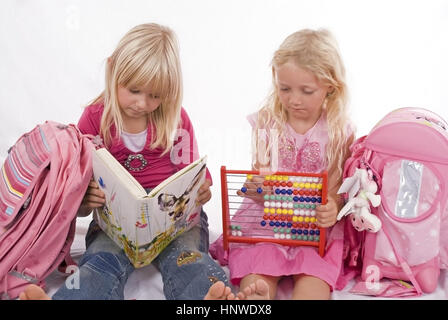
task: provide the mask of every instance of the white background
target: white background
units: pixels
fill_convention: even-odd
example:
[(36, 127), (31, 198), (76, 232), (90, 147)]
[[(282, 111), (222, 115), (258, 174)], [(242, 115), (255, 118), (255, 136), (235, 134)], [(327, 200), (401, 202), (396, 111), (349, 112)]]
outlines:
[(45, 120), (52, 120), (65, 123), (76, 123), (85, 105), (102, 91), (104, 80), (104, 63), (122, 36), (131, 28), (139, 23), (154, 22), (169, 25), (176, 33), (180, 43), (185, 92), (183, 104), (194, 123), (201, 155), (208, 154), (209, 168), (214, 179), (213, 198), (206, 206), (212, 230), (221, 230), (220, 180), (219, 169), (223, 164), (232, 169), (250, 169), (250, 129), (245, 117), (259, 108), (271, 85), (269, 62), (273, 53), (286, 36), (302, 28), (329, 28), (337, 38), (346, 67), (351, 97), (350, 103), (351, 115), (358, 128), (357, 137), (365, 134), (388, 112), (400, 107), (425, 107), (448, 119), (446, 104), (448, 65), (448, 1), (437, 0), (415, 1), (381, 0), (369, 1), (231, 0), (85, 1), (53, 0), (2, 0), (0, 10), (0, 161), (5, 159), (7, 150), (19, 136)]

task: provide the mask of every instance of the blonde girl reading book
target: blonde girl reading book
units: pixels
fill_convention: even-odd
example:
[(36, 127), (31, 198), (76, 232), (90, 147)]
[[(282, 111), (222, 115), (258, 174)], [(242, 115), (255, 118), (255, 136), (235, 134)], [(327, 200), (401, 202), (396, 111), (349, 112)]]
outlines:
[[(177, 171), (199, 158), (192, 124), (182, 104), (182, 78), (177, 41), (172, 30), (165, 26), (152, 23), (137, 26), (130, 30), (121, 40), (112, 55), (108, 58), (106, 67), (105, 90), (84, 111), (77, 125), (83, 133), (97, 135), (102, 138), (105, 145), (111, 153), (139, 182), (145, 189), (150, 190)], [(226, 282), (226, 275), (208, 254), (209, 239), (207, 217), (202, 210), (200, 223), (174, 240), (153, 262), (160, 271), (164, 285), (164, 293), (167, 299), (203, 299), (212, 284), (218, 280)], [(79, 289), (68, 288), (64, 285), (51, 297), (55, 299), (123, 299), (126, 281), (134, 268), (122, 250), (92, 221), (86, 236), (86, 251), (79, 261)], [(92, 179), (77, 215), (86, 216), (95, 208), (102, 207), (105, 203), (104, 194)], [(30, 286), (21, 294), (20, 299), (43, 299), (48, 298), (38, 286)], [(206, 181), (199, 189), (198, 200), (204, 205), (211, 197), (210, 186), (212, 182), (208, 171)]]
[[(331, 291), (336, 285), (342, 266), (343, 235), (342, 224), (336, 224), (337, 213), (343, 204), (337, 195), (337, 191), (341, 183), (344, 163), (349, 153), (349, 147), (354, 139), (354, 133), (347, 112), (347, 91), (344, 66), (335, 40), (328, 30), (302, 30), (289, 35), (275, 53), (272, 62), (273, 89), (263, 107), (257, 113), (249, 115), (248, 119), (253, 129), (255, 152), (253, 156), (253, 170), (260, 170), (306, 172), (319, 172), (328, 169), (329, 177), (328, 203), (317, 207), (315, 215), (319, 226), (329, 228), (325, 256), (321, 257), (317, 252), (317, 248), (308, 246), (288, 247), (269, 243), (247, 244), (231, 244), (228, 260), (232, 284), (239, 284), (241, 292), (236, 295), (241, 299), (275, 299), (278, 282), (284, 276), (291, 276), (294, 283), (292, 299), (329, 299)], [(257, 219), (252, 216), (255, 209), (263, 215), (262, 195), (249, 190), (257, 190), (256, 186), (247, 184), (248, 192), (238, 194), (245, 197), (242, 205), (236, 214), (243, 229), (245, 220), (249, 228)], [(222, 246), (222, 237), (211, 245), (211, 254), (223, 263), (227, 263)], [(214, 293), (229, 291), (223, 283), (217, 283), (209, 290)]]

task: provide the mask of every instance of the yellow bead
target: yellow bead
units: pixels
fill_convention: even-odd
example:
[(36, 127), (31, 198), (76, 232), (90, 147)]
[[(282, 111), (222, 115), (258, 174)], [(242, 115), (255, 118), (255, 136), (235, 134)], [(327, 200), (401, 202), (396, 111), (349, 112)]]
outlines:
[(289, 209), (288, 212), (289, 215), (292, 215), (293, 214), (293, 210), (291, 209)]
[(305, 184), (304, 183), (300, 183), (299, 186), (300, 188), (304, 188), (305, 186)]
[(275, 214), (275, 210), (276, 212), (275, 208), (271, 208), (270, 211), (271, 214)]
[(289, 177), (287, 176), (283, 176), (283, 180), (286, 181), (288, 181)]
[(310, 220), (311, 224), (312, 223), (316, 222), (316, 218), (315, 217), (311, 217)]
[(303, 222), (304, 218), (301, 216), (299, 216), (298, 219), (299, 222)]
[(297, 182), (293, 183), (293, 187), (296, 188), (300, 187), (299, 186), (299, 184), (300, 183)]
[(282, 208), (281, 210), (280, 208), (276, 210), (277, 215), (278, 214), (281, 214), (282, 212)]
[(322, 184), (318, 184), (317, 186), (317, 190), (318, 188), (319, 190), (322, 189)]
[(297, 216), (293, 216), (292, 220), (294, 221), (292, 222), (297, 222), (298, 221), (298, 217)]
[(267, 175), (266, 177), (265, 175), (265, 180), (269, 181), (270, 179), (271, 181), (271, 176)]
[(314, 183), (313, 183), (309, 186), (313, 189), (317, 188), (316, 187), (316, 184)]
[(282, 214), (287, 214), (288, 210), (286, 209), (282, 209)]
[(306, 183), (305, 186), (305, 188), (309, 189), (310, 187), (310, 183)]
[(269, 208), (264, 208), (264, 213), (269, 213)]
[(304, 221), (308, 223), (309, 221), (310, 223), (310, 218), (309, 217), (305, 217)]

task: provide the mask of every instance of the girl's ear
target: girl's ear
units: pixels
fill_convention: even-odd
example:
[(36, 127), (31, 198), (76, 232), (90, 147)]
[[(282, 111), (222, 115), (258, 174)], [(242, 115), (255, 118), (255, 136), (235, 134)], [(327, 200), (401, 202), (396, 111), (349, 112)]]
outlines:
[(334, 87), (330, 85), (329, 87), (328, 85), (326, 97), (328, 97), (332, 96), (335, 90), (335, 89)]

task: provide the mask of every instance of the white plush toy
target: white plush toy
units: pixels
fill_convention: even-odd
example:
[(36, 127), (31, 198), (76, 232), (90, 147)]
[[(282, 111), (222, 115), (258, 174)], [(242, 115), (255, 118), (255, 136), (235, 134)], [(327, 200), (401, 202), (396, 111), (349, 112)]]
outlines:
[(366, 169), (358, 169), (357, 167), (353, 176), (345, 179), (338, 191), (338, 194), (343, 193), (348, 193), (348, 201), (338, 214), (337, 220), (339, 220), (346, 215), (351, 214), (351, 221), (355, 229), (359, 231), (366, 230), (372, 232), (377, 232), (381, 227), (381, 222), (377, 216), (370, 213), (370, 202), (373, 207), (377, 207), (381, 204), (381, 199), (380, 195), (376, 195), (377, 189), (377, 185), (374, 181), (370, 179)]

